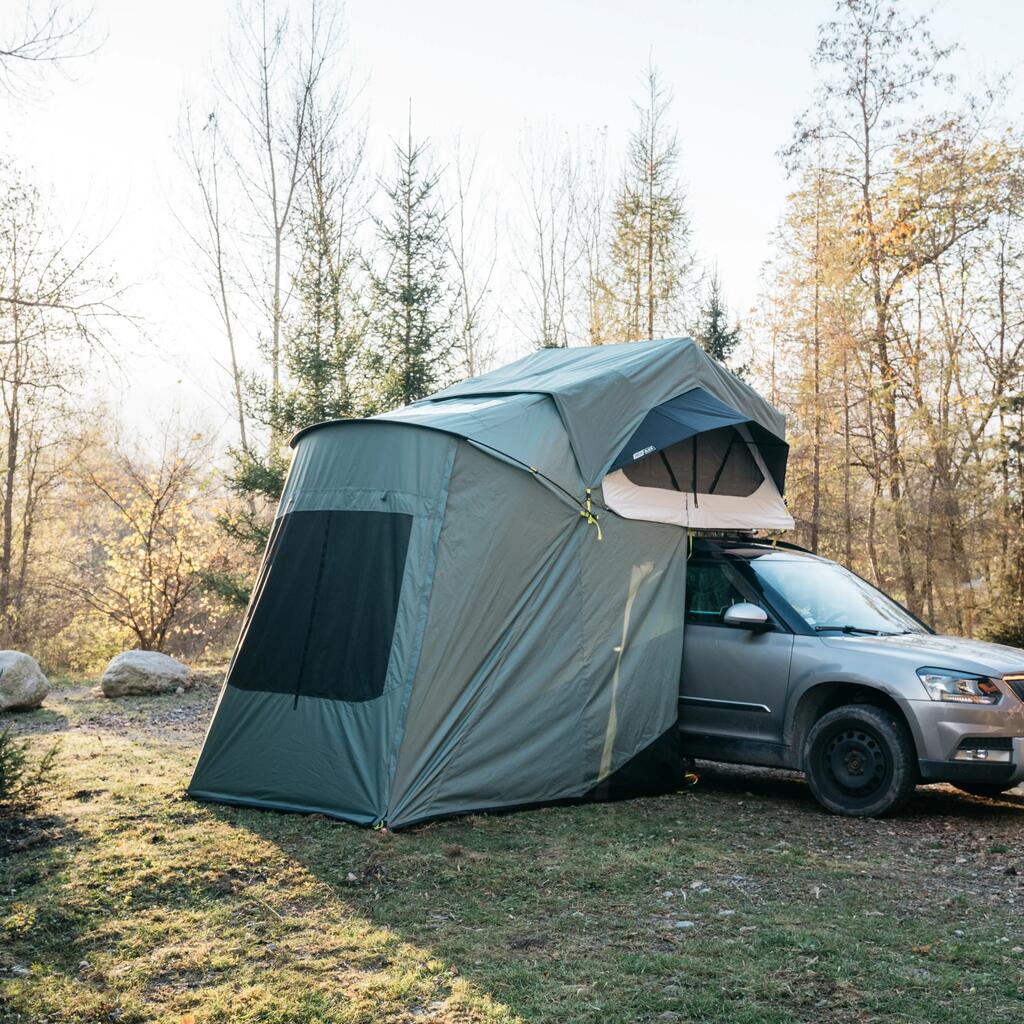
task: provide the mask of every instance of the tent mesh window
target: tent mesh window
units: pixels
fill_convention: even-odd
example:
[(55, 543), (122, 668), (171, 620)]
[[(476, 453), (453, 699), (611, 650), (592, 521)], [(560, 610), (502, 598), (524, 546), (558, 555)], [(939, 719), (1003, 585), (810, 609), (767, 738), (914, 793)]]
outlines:
[(399, 513), (333, 510), (292, 512), (277, 521), (251, 605), (241, 642), (227, 682), (236, 688), (358, 702), (381, 696), (386, 677), (413, 516)]
[(763, 482), (764, 478), (742, 435), (732, 425), (700, 433), (647, 456), (623, 468), (624, 475), (636, 486), (673, 490), (698, 494), (715, 494), (745, 498), (754, 493)]

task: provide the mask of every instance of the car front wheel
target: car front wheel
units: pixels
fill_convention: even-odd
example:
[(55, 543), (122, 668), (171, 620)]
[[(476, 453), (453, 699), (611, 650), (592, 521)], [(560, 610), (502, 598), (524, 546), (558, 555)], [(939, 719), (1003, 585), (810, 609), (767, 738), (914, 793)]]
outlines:
[(877, 817), (896, 811), (907, 802), (917, 784), (918, 774), (916, 756), (912, 741), (903, 723), (887, 710), (866, 704), (851, 704), (829, 711), (813, 725), (807, 736), (804, 751), (804, 769), (812, 792), (821, 805), (832, 813), (850, 816)]

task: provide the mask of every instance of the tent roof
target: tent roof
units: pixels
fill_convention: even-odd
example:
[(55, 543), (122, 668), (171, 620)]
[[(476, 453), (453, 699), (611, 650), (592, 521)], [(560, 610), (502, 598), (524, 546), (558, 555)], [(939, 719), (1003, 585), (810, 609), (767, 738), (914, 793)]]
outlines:
[(487, 374), (460, 382), (417, 404), (412, 409), (457, 398), (533, 393), (548, 394), (556, 405), (585, 483), (597, 484), (652, 409), (698, 386), (782, 441), (786, 424), (782, 414), (708, 355), (692, 339), (671, 339), (601, 346), (541, 350)]
[[(653, 409), (697, 387), (738, 414), (737, 420), (754, 422), (779, 441), (784, 440), (785, 417), (748, 386), (706, 354), (692, 339), (676, 339), (541, 350), (486, 374), (457, 383), (421, 401), (377, 418), (442, 430), (479, 443), (483, 447), (552, 473), (563, 485), (571, 482), (563, 475), (573, 463), (585, 486), (597, 486)], [(568, 443), (552, 436), (555, 409)], [(525, 396), (547, 396), (555, 406), (533, 400)]]

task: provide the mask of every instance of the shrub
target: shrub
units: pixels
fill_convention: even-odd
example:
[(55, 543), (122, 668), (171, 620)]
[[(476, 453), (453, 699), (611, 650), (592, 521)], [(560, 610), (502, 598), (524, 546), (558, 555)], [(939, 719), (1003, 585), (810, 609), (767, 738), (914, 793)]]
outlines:
[(29, 758), (27, 744), (16, 742), (10, 725), (0, 733), (0, 812), (29, 806), (36, 802), (52, 775), (59, 744), (52, 745), (37, 763), (32, 764)]

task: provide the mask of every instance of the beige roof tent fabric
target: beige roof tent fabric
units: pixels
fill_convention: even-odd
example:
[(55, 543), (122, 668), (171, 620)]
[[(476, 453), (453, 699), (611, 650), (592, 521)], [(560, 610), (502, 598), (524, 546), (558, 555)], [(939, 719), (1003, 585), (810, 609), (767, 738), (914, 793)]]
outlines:
[[(649, 453), (631, 464), (607, 474), (602, 485), (604, 501), (610, 510), (626, 518), (666, 523), (695, 529), (784, 531), (793, 528), (794, 522), (747, 426), (738, 423), (678, 442), (661, 451)], [(695, 445), (698, 483), (692, 491), (684, 483), (693, 479)]]

